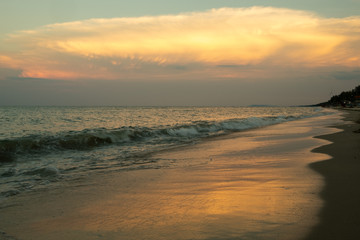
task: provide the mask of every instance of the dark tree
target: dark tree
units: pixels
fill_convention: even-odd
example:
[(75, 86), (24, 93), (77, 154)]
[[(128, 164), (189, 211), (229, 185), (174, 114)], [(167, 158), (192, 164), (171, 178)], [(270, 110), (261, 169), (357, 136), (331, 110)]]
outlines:
[(338, 95), (334, 96), (327, 102), (322, 104), (322, 105), (327, 106), (333, 106), (342, 105), (350, 103), (354, 103), (356, 98), (354, 97), (359, 96), (360, 96), (360, 85), (351, 90), (352, 91), (345, 91)]

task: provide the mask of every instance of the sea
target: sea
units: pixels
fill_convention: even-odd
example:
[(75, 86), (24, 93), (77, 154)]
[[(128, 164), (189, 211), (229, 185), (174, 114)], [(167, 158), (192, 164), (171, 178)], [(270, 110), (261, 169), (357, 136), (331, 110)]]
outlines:
[(103, 172), (129, 170), (161, 168), (172, 167), (173, 162), (158, 161), (148, 156), (157, 152), (188, 145), (192, 145), (210, 138), (300, 119), (332, 114), (330, 110), (317, 107), (0, 107), (0, 200), (9, 198), (17, 194), (41, 188), (49, 188), (59, 183), (83, 177), (96, 172)]

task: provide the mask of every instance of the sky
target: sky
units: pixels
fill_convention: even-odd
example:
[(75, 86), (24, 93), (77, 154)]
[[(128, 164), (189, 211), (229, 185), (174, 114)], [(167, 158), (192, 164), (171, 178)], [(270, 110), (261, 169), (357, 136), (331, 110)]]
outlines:
[(353, 88), (360, 84), (360, 0), (311, 0), (295, 1), (275, 0), (271, 1), (257, 0), (154, 0), (150, 1), (140, 0), (125, 1), (119, 0), (2, 0), (0, 4), (0, 105), (56, 105), (166, 106), (243, 106), (257, 104), (284, 105), (305, 105), (327, 101), (331, 96)]

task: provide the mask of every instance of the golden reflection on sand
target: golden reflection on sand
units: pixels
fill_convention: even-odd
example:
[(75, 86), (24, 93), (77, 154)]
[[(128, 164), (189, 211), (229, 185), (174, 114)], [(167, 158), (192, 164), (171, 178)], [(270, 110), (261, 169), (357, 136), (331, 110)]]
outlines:
[[(84, 205), (72, 213), (51, 220), (47, 219), (33, 224), (43, 229), (54, 230), (60, 226), (75, 231), (97, 232), (107, 237), (116, 236), (128, 239), (227, 239), (235, 238), (248, 239), (288, 239), (289, 232), (294, 236), (302, 236), (318, 221), (315, 214), (321, 203), (316, 194), (321, 186), (321, 178), (305, 166), (310, 162), (326, 159), (326, 155), (310, 153), (310, 148), (317, 144), (322, 144), (321, 140), (312, 139), (307, 135), (314, 129), (296, 122), (260, 129), (262, 134), (250, 132), (240, 133), (235, 137), (212, 140), (190, 147), (170, 152), (165, 152), (153, 157), (160, 159), (177, 159), (177, 166), (170, 169), (134, 171), (116, 173), (120, 176), (111, 176), (103, 187), (111, 189), (114, 193), (104, 199), (100, 197), (90, 201), (85, 201)], [(132, 182), (132, 186), (122, 187), (124, 181)], [(273, 232), (278, 232), (275, 237)]]
[[(79, 187), (72, 187), (58, 195), (61, 199), (41, 198), (43, 210), (39, 210), (31, 223), (25, 227), (24, 233), (38, 239), (84, 239), (248, 239), (290, 239), (301, 239), (317, 221), (317, 213), (322, 201), (317, 197), (322, 184), (321, 177), (307, 167), (308, 163), (328, 158), (327, 155), (309, 152), (313, 147), (324, 144), (323, 140), (315, 139), (311, 136), (336, 130), (322, 128), (323, 124), (316, 125), (316, 120), (307, 120), (287, 123), (209, 140), (192, 146), (151, 156), (159, 161), (173, 160), (174, 164), (167, 168), (116, 172), (106, 176), (101, 175), (93, 179), (94, 186), (90, 184)], [(62, 213), (48, 209), (51, 201), (59, 202)]]

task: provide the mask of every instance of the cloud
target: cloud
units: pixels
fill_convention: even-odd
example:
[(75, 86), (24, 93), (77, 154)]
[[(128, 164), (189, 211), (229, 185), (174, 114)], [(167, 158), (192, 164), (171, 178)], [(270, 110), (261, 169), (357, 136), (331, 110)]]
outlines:
[(356, 71), (342, 71), (334, 72), (333, 75), (334, 78), (340, 80), (360, 80), (360, 71), (358, 70), (354, 70)]
[[(326, 19), (309, 12), (267, 7), (253, 7), (251, 8), (223, 8), (206, 11), (163, 16), (128, 18), (96, 19), (48, 25), (35, 29), (13, 33), (3, 43), (7, 50), (0, 53), (0, 67), (6, 68), (21, 69), (21, 77), (61, 79), (166, 79), (215, 78), (245, 78), (258, 77), (275, 67), (287, 67), (308, 68), (337, 66), (352, 67), (360, 67), (360, 17)], [(252, 67), (245, 66), (256, 66), (263, 70), (256, 70)]]
[(17, 76), (21, 74), (21, 71), (16, 69), (8, 68), (1, 68), (0, 66), (0, 80), (4, 80), (12, 77)]

